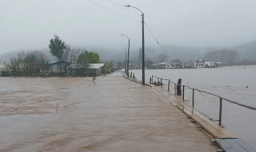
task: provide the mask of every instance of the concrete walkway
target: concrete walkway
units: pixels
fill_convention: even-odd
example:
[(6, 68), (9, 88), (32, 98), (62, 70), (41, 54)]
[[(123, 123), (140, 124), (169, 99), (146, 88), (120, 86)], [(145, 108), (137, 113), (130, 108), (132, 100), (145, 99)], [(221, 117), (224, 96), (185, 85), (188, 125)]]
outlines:
[[(95, 82), (92, 82), (91, 78), (46, 78), (46, 80), (40, 80), (43, 85), (48, 87), (36, 87), (32, 91), (48, 88), (47, 99), (54, 98), (54, 101), (50, 101), (40, 105), (41, 103), (31, 103), (37, 109), (42, 108), (39, 113), (33, 113), (26, 114), (22, 113), (22, 109), (14, 115), (10, 115), (0, 116), (8, 119), (5, 124), (12, 123), (14, 120), (10, 117), (17, 116), (20, 120), (15, 119), (17, 123), (26, 121), (26, 126), (19, 130), (11, 130), (12, 128), (6, 127), (4, 131), (0, 130), (1, 135), (5, 131), (10, 132), (9, 137), (6, 141), (0, 143), (0, 151), (22, 151), (27, 152), (31, 151), (46, 152), (50, 151), (73, 152), (95, 151), (110, 152), (165, 152), (169, 151), (176, 152), (190, 152), (194, 151), (199, 152), (216, 152), (216, 147), (211, 144), (208, 137), (180, 111), (173, 106), (160, 95), (151, 88), (128, 80), (119, 75), (113, 75), (105, 77), (97, 77)], [(33, 100), (44, 99), (44, 93), (39, 96), (35, 95), (24, 99), (28, 100), (33, 97)], [(31, 80), (30, 87), (36, 84), (40, 83), (39, 80)], [(53, 103), (58, 105), (57, 112), (55, 106), (50, 106)], [(0, 102), (2, 102), (1, 97), (8, 98), (1, 93)], [(30, 117), (38, 119), (29, 119)], [(13, 96), (12, 100), (15, 100)]]

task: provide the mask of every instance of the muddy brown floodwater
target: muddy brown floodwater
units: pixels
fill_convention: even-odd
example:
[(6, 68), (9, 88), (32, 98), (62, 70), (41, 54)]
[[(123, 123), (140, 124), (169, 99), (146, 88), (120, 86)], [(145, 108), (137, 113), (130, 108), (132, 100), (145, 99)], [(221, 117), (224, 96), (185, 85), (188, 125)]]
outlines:
[(107, 152), (122, 151), (143, 151), (150, 152), (181, 151), (189, 151), (216, 152), (216, 147), (209, 142), (209, 138), (194, 124), (187, 117), (150, 88), (130, 81), (123, 78), (119, 73), (105, 77), (97, 77), (94, 83), (91, 78), (0, 78), (0, 152), (51, 152), (55, 151), (66, 152), (101, 151)]
[[(145, 73), (146, 81), (149, 81), (149, 78), (153, 75), (158, 77), (171, 79), (172, 81), (177, 82), (178, 78), (183, 78), (182, 83), (191, 87), (210, 92), (215, 94), (248, 106), (256, 107), (256, 100), (255, 102), (256, 94), (256, 66), (233, 66), (229, 67), (212, 68), (186, 69), (158, 69), (146, 70)], [(228, 102), (223, 99), (222, 116), (222, 125), (230, 132), (240, 139), (251, 145), (256, 149), (256, 111), (245, 108)], [(219, 120), (219, 98), (214, 97), (210, 95), (200, 92), (195, 91), (195, 109), (213, 120)], [(192, 90), (187, 88), (185, 90), (185, 99), (186, 104), (192, 106)], [(133, 70), (136, 77), (139, 81), (141, 78), (141, 70)], [(163, 81), (164, 85), (163, 89), (167, 90), (167, 81)], [(171, 91), (173, 91), (173, 86), (171, 86)]]

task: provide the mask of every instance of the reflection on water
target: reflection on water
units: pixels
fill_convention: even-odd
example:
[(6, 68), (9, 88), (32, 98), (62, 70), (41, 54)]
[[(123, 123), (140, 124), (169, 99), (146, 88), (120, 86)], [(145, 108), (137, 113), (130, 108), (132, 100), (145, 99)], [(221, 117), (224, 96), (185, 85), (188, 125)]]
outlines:
[[(183, 80), (182, 84), (188, 85), (199, 89), (207, 91), (244, 104), (256, 107), (256, 100), (255, 102), (256, 94), (256, 66), (238, 66), (234, 67), (212, 68), (208, 69), (204, 68), (200, 69), (184, 69), (176, 70), (178, 69), (158, 70), (146, 70), (146, 81), (149, 81), (149, 78), (153, 75), (164, 78), (170, 79), (176, 83), (179, 77)], [(256, 145), (256, 129), (256, 112), (230, 103), (223, 100), (223, 119), (222, 117), (223, 124), (228, 130), (249, 143), (254, 146)], [(218, 120), (219, 106), (219, 99), (217, 98), (203, 93), (195, 92), (195, 108), (214, 120)], [(185, 99), (187, 100), (187, 104), (191, 104), (192, 95), (192, 91), (186, 88), (185, 93)], [(141, 80), (141, 70), (131, 70), (134, 72), (137, 79)], [(165, 84), (164, 88), (167, 89), (167, 87)], [(180, 74), (182, 73), (185, 77), (185, 78)], [(166, 85), (168, 83), (164, 81)]]

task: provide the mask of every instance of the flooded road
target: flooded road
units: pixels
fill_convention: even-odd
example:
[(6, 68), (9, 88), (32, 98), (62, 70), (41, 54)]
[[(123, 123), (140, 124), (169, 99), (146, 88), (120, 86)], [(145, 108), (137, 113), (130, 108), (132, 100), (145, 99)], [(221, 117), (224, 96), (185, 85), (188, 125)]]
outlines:
[(216, 147), (210, 144), (208, 137), (182, 113), (166, 101), (149, 87), (144, 87), (139, 84), (131, 82), (123, 78), (118, 74), (105, 77), (97, 77), (94, 83), (91, 78), (0, 78), (0, 152), (51, 152), (55, 151), (68, 152), (99, 151), (110, 152), (119, 151), (145, 151), (149, 152), (182, 151), (193, 151), (212, 152), (216, 151)]
[[(192, 69), (182, 69), (178, 70), (176, 69), (150, 70), (146, 70), (146, 81), (149, 81), (149, 78), (153, 75), (164, 78), (170, 79), (175, 82), (177, 82), (178, 78), (182, 78), (182, 84), (183, 84), (206, 91), (213, 93), (234, 101), (247, 105), (251, 106), (256, 107), (256, 66), (235, 66), (233, 67), (212, 68)], [(222, 124), (225, 128), (233, 134), (249, 143), (256, 148), (256, 111), (250, 110), (233, 104), (223, 100)], [(195, 91), (195, 109), (201, 112), (214, 120), (218, 120), (219, 108), (219, 98), (217, 98), (207, 94)], [(185, 99), (188, 105), (192, 105), (192, 90), (188, 89), (185, 89)], [(141, 70), (133, 70), (137, 79), (141, 79)], [(167, 90), (167, 85), (164, 85), (164, 90)], [(166, 84), (168, 83), (165, 80), (164, 82)], [(173, 86), (170, 88), (173, 89)]]

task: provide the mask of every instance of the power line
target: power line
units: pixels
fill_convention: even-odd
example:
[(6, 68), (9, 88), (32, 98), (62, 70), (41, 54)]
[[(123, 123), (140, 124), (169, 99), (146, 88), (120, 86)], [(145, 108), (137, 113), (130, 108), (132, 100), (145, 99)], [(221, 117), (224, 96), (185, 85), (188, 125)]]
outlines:
[(158, 44), (161, 48), (166, 54), (170, 59), (171, 59), (169, 55), (168, 54), (161, 45), (152, 32), (149, 28), (145, 22), (145, 24), (146, 26), (149, 31)]
[(133, 11), (126, 8), (126, 7), (119, 4), (110, 0), (107, 0), (110, 2), (118, 6), (123, 8), (124, 9), (134, 13), (138, 15), (141, 15), (138, 13)]
[(99, 6), (109, 10), (118, 14), (126, 17), (136, 21), (140, 21), (131, 17), (118, 12), (109, 8), (99, 4), (91, 1), (89, 0), (87, 0), (87, 1)]
[[(149, 28), (145, 22), (145, 24), (146, 26), (149, 31), (155, 40), (158, 44), (162, 50), (164, 52), (165, 52), (166, 55), (171, 59), (167, 52), (165, 50), (161, 45), (153, 33)], [(189, 83), (185, 76), (182, 74), (182, 72), (178, 69), (179, 72), (185, 80)]]
[(141, 23), (139, 22), (138, 22), (135, 27), (134, 30), (133, 29), (131, 36), (132, 34), (132, 38), (134, 38), (135, 35), (139, 24)]

